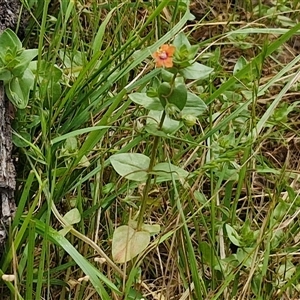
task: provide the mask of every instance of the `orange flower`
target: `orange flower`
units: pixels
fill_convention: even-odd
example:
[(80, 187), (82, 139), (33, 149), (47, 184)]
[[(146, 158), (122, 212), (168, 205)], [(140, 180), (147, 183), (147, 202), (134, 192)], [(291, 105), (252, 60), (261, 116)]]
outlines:
[(155, 63), (156, 67), (162, 67), (169, 68), (173, 66), (173, 62), (172, 57), (175, 51), (175, 46), (171, 45), (163, 44), (159, 50), (154, 53), (152, 55), (155, 60)]

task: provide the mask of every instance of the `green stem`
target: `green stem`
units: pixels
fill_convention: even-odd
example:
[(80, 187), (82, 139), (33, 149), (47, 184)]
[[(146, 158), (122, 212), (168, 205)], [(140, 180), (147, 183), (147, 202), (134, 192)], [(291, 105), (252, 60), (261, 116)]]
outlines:
[[(153, 150), (151, 154), (149, 166), (148, 171), (148, 176), (143, 192), (141, 206), (138, 218), (138, 221), (137, 230), (140, 231), (143, 223), (143, 219), (147, 205), (147, 199), (150, 188), (152, 176), (151, 172), (152, 172), (155, 162), (157, 151), (158, 146), (160, 137), (155, 135), (153, 143)], [(158, 127), (159, 131), (162, 127), (165, 119), (166, 114), (164, 110)]]

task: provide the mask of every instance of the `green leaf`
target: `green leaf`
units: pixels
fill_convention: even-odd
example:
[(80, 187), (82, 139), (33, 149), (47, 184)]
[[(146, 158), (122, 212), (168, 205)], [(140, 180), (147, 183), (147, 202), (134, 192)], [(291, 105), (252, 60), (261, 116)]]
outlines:
[(171, 87), (169, 83), (165, 82), (164, 82), (158, 86), (158, 92), (159, 98), (163, 107), (165, 107), (167, 103), (168, 97), (170, 96), (171, 92)]
[(211, 264), (213, 262), (212, 266), (213, 265), (214, 266), (217, 260), (214, 254), (216, 252), (212, 251), (211, 250), (211, 245), (209, 245), (206, 241), (202, 241), (199, 243), (199, 247), (201, 252), (201, 256), (203, 260), (206, 264)]
[(12, 73), (8, 70), (5, 68), (0, 68), (0, 80), (5, 81), (3, 82), (8, 81), (12, 78)]
[(65, 150), (69, 153), (73, 153), (77, 151), (78, 149), (78, 143), (76, 137), (72, 136), (74, 137), (68, 137), (65, 142), (65, 146), (64, 144)]
[(50, 62), (44, 61), (46, 60), (41, 60), (39, 67), (39, 70), (37, 67), (37, 61), (32, 61), (29, 65), (29, 67), (33, 73), (34, 74), (38, 74), (38, 76), (45, 80), (46, 85), (50, 80), (51, 82), (54, 83), (58, 82), (61, 79), (62, 75), (62, 71), (58, 66), (54, 65)]
[(279, 284), (280, 286), (284, 285), (284, 284), (287, 280), (291, 279), (293, 275), (297, 270), (297, 269), (293, 263), (292, 264), (291, 260), (287, 260), (287, 261), (281, 263), (278, 269), (277, 273), (279, 276)]
[(163, 162), (165, 163), (158, 163), (158, 164), (154, 166), (153, 170), (154, 174), (158, 176), (159, 178), (157, 179), (161, 182), (162, 181), (168, 181), (173, 179), (177, 180), (186, 178), (189, 174), (188, 172), (183, 169), (179, 167), (174, 165), (167, 162)]
[(235, 75), (245, 67), (248, 63), (246, 59), (242, 56), (237, 60), (237, 61), (234, 67), (233, 74)]
[(174, 75), (174, 74), (166, 70), (167, 69), (162, 68), (161, 71), (161, 76), (163, 81), (168, 82), (172, 82)]
[(173, 42), (173, 45), (178, 49), (183, 45), (185, 45), (188, 50), (191, 46), (191, 45), (188, 39), (184, 33), (182, 32), (180, 32), (175, 38)]
[(12, 72), (14, 76), (22, 77), (23, 74), (28, 67), (33, 58), (37, 56), (38, 52), (38, 49), (30, 49), (28, 50), (24, 50), (18, 58), (19, 64), (18, 64), (13, 68)]
[(26, 116), (26, 128), (30, 129), (36, 126), (40, 123), (40, 116), (32, 114)]
[(135, 230), (129, 226), (124, 225), (117, 228), (116, 229), (113, 235), (112, 246), (112, 254), (113, 260), (117, 263), (124, 263), (131, 260), (139, 254), (146, 249), (150, 242), (150, 233), (146, 231), (139, 231)]
[(92, 48), (94, 54), (101, 50), (103, 42), (103, 37), (105, 33), (106, 27), (110, 20), (114, 12), (117, 8), (117, 7), (112, 8), (114, 9), (110, 9), (109, 13), (108, 13), (103, 21), (102, 21), (97, 33), (94, 40)]
[(143, 300), (145, 299), (140, 291), (137, 290), (131, 287), (129, 291), (128, 295), (126, 295), (125, 299), (128, 300)]
[(130, 180), (137, 181), (146, 181), (147, 179), (149, 163), (150, 163), (150, 158), (142, 154), (138, 153), (121, 153), (119, 154), (115, 154), (110, 157), (110, 161), (113, 167), (118, 174)]
[(76, 224), (80, 222), (81, 218), (81, 216), (79, 210), (76, 208), (71, 209), (69, 212), (68, 212), (65, 214), (63, 218), (66, 223), (70, 225)]
[(146, 132), (154, 136), (158, 136), (166, 138), (168, 138), (168, 135), (163, 131), (158, 129), (158, 128), (155, 124), (151, 123), (153, 124), (146, 124), (145, 128)]
[(169, 83), (165, 82), (163, 82), (158, 88), (158, 92), (159, 98), (163, 107), (164, 107), (169, 103), (176, 105), (181, 111), (184, 107), (186, 103), (187, 99), (187, 90), (185, 85), (184, 84), (180, 84), (176, 86), (172, 91), (172, 89)]
[[(147, 129), (147, 131), (150, 126), (152, 128), (148, 130), (152, 131), (154, 134), (158, 129), (158, 125), (161, 119), (163, 112), (162, 112), (151, 110), (148, 115), (147, 122), (147, 126), (146, 124)], [(182, 126), (180, 122), (172, 119), (167, 115), (165, 117), (161, 132), (162, 130), (164, 133), (168, 133), (172, 134), (174, 133)], [(156, 134), (154, 135), (158, 135), (160, 134)], [(164, 135), (165, 134), (161, 135), (164, 136)]]
[(133, 102), (142, 106), (147, 109), (152, 110), (162, 111), (163, 109), (163, 107), (158, 97), (150, 97), (145, 93), (132, 93), (134, 94), (130, 94), (129, 97)]
[(4, 57), (8, 49), (13, 52), (15, 52), (21, 49), (22, 49), (22, 44), (21, 42), (15, 33), (10, 29), (5, 29), (0, 36), (0, 56), (3, 57)]
[(76, 130), (55, 138), (52, 140), (51, 141), (51, 145), (53, 145), (59, 142), (67, 139), (70, 137), (72, 137), (88, 133), (94, 131), (98, 131), (109, 128), (113, 128), (110, 126), (95, 126), (93, 127), (88, 127), (81, 129)]
[(192, 93), (188, 92), (187, 93), (187, 101), (181, 113), (183, 115), (189, 115), (196, 116), (196, 117), (201, 115), (207, 110), (207, 106), (201, 98)]
[(276, 206), (272, 214), (272, 218), (273, 218), (278, 221), (281, 221), (286, 214), (286, 212), (290, 209), (290, 205), (284, 201), (280, 200), (278, 204)]
[(79, 163), (78, 164), (77, 168), (86, 168), (90, 166), (90, 162), (86, 155), (84, 155), (81, 159)]
[(33, 86), (34, 82), (34, 80), (32, 72), (28, 69), (24, 72), (24, 73), (22, 78), (15, 77), (10, 80), (5, 86), (6, 94), (10, 101), (18, 108), (23, 109), (27, 106), (29, 98), (29, 94), (30, 90)]
[(176, 86), (169, 97), (168, 98), (169, 103), (176, 105), (181, 111), (185, 106), (187, 101), (187, 89), (185, 85), (183, 84), (179, 84), (181, 85)]
[(198, 45), (194, 45), (190, 47), (189, 50), (188, 58), (189, 60), (193, 60), (197, 54), (198, 52), (199, 47)]
[(238, 234), (234, 228), (228, 224), (225, 224), (226, 231), (229, 239), (234, 245), (239, 246), (240, 246), (240, 242), (239, 240), (240, 238)]
[(197, 62), (196, 62), (192, 65), (187, 67), (181, 70), (180, 72), (185, 79), (199, 80), (201, 79), (202, 80), (208, 78), (211, 73), (213, 72), (213, 68), (208, 67)]
[[(159, 233), (161, 229), (159, 224), (155, 224), (151, 225), (149, 224), (142, 224), (141, 229), (141, 230), (149, 232), (150, 235), (152, 236)], [(133, 220), (129, 220), (129, 221), (128, 225), (134, 229), (137, 229), (137, 222)]]
[(64, 229), (59, 230), (59, 235), (60, 233), (63, 237), (65, 236), (70, 232), (73, 227), (72, 225), (68, 225), (64, 227), (62, 228)]
[(31, 135), (26, 131), (20, 131), (19, 134), (21, 136), (26, 140), (29, 141), (27, 142), (20, 138), (15, 134), (12, 135), (12, 140), (14, 145), (17, 147), (23, 148), (29, 146), (28, 142), (30, 143), (31, 141)]

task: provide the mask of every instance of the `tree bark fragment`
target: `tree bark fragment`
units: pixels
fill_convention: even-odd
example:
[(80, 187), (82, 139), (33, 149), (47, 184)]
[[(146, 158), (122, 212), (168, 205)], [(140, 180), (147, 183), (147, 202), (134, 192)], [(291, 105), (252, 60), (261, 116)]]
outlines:
[[(2, 255), (4, 245), (5, 245), (7, 234), (7, 229), (14, 214), (16, 208), (14, 196), (14, 192), (16, 188), (16, 176), (15, 169), (12, 158), (12, 135), (10, 118), (9, 113), (9, 102), (5, 95), (4, 87), (2, 81), (0, 81), (0, 255)], [(16, 31), (21, 6), (19, 0), (0, 0), (0, 35), (5, 29), (9, 28)]]

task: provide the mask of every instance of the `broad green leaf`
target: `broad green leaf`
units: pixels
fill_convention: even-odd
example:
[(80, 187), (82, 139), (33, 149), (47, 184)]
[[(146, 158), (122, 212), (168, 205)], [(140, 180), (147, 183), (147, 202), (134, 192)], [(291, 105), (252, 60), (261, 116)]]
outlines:
[(192, 93), (188, 92), (187, 95), (187, 101), (181, 113), (183, 115), (189, 115), (196, 116), (196, 117), (201, 115), (207, 110), (207, 106), (201, 98)]
[(150, 97), (145, 93), (132, 93), (134, 94), (130, 94), (129, 97), (133, 102), (142, 106), (147, 109), (152, 110), (162, 111), (163, 109), (163, 107), (158, 97)]
[(158, 163), (158, 164), (154, 166), (153, 171), (159, 178), (160, 176), (160, 181), (163, 180), (165, 181), (174, 179), (177, 180), (186, 178), (189, 174), (188, 172), (181, 168), (172, 164), (165, 162), (163, 163)]
[(188, 50), (191, 46), (191, 45), (188, 39), (184, 33), (182, 32), (180, 32), (175, 38), (173, 42), (173, 45), (177, 48), (179, 49), (182, 45), (185, 45)]
[[(159, 233), (161, 229), (159, 224), (152, 224), (154, 225), (147, 224), (143, 224), (142, 223), (141, 230), (149, 232), (149, 233), (151, 236)], [(133, 220), (130, 220), (128, 224), (131, 227), (136, 230), (137, 228), (137, 222)]]
[(0, 36), (0, 56), (3, 58), (6, 53), (7, 49), (10, 49), (11, 51), (15, 52), (18, 50), (22, 49), (22, 44), (21, 42), (15, 33), (10, 29), (5, 29)]
[(62, 93), (62, 88), (60, 84), (56, 82), (57, 83), (53, 83), (49, 85), (48, 86), (48, 98), (52, 99), (52, 101), (50, 102), (54, 103), (58, 101), (59, 101), (60, 98)]
[(226, 231), (229, 239), (235, 246), (240, 246), (240, 243), (239, 238), (240, 238), (238, 234), (234, 228), (228, 224), (225, 224)]
[[(23, 140), (15, 134), (12, 135), (12, 140), (14, 145), (17, 147), (23, 148), (29, 146), (29, 145), (28, 142), (31, 142), (31, 135), (26, 131), (20, 131), (19, 134), (21, 137), (22, 135)], [(24, 141), (23, 139), (25, 139), (27, 141)]]
[(19, 62), (13, 69), (12, 72), (14, 76), (22, 77), (23, 74), (28, 67), (33, 58), (37, 56), (38, 52), (38, 49), (31, 49), (27, 50), (24, 50), (18, 58)]
[(84, 155), (81, 159), (79, 163), (78, 164), (77, 168), (86, 168), (90, 166), (90, 162), (86, 155)]
[(165, 82), (164, 82), (158, 86), (158, 92), (159, 98), (163, 107), (165, 107), (167, 103), (168, 98), (171, 93), (171, 87), (169, 83)]
[(10, 101), (18, 108), (23, 109), (27, 106), (29, 98), (29, 94), (30, 90), (33, 86), (34, 82), (34, 80), (32, 72), (28, 69), (24, 72), (24, 73), (22, 78), (15, 77), (10, 80), (5, 86), (6, 94)]
[(201, 256), (203, 260), (206, 264), (211, 264), (213, 261), (213, 266), (214, 266), (216, 262), (216, 258), (214, 254), (216, 252), (212, 251), (211, 250), (211, 245), (209, 245), (206, 241), (202, 241), (199, 243), (199, 247), (201, 252)]
[(248, 63), (246, 59), (242, 56), (237, 60), (237, 61), (234, 67), (233, 74), (235, 75), (245, 67)]
[(243, 247), (244, 248), (238, 248), (236, 253), (236, 257), (240, 264), (244, 264), (242, 265), (245, 266), (249, 268), (251, 268), (251, 266), (255, 249), (251, 248), (247, 248)]
[(166, 138), (168, 138), (168, 135), (163, 131), (158, 129), (157, 125), (156, 125), (152, 123), (153, 124), (145, 124), (147, 125), (143, 128), (145, 128), (146, 132), (154, 136), (158, 136)]
[(174, 74), (170, 72), (163, 68), (161, 70), (161, 76), (163, 81), (168, 82), (172, 82), (173, 78), (174, 78)]
[(132, 287), (131, 287), (128, 293), (125, 297), (126, 300), (143, 300), (145, 299), (142, 293), (139, 291)]
[(150, 158), (142, 154), (138, 153), (121, 153), (119, 154), (115, 154), (110, 157), (110, 161), (113, 167), (118, 174), (130, 180), (137, 181), (146, 181), (148, 173), (147, 173), (150, 161)]
[(278, 269), (278, 273), (279, 277), (278, 279), (280, 280), (279, 284), (280, 286), (284, 285), (284, 284), (287, 280), (291, 279), (293, 275), (297, 270), (296, 266), (290, 261), (292, 260), (288, 260), (286, 261), (282, 261)]
[[(167, 114), (166, 116), (162, 127), (162, 131), (165, 133), (170, 133), (170, 134), (174, 133), (182, 126), (179, 121), (178, 121), (171, 119)], [(148, 129), (150, 127), (152, 127), (154, 133), (156, 128), (157, 129), (162, 116), (162, 112), (156, 111), (151, 110), (148, 115), (147, 122)], [(158, 135), (160, 134), (155, 134)]]
[(65, 144), (64, 146), (67, 153), (73, 153), (77, 151), (78, 149), (78, 143), (76, 137), (72, 136), (74, 137), (70, 137), (66, 139)]
[(281, 200), (279, 200), (279, 202), (276, 206), (274, 210), (273, 209), (272, 218), (273, 218), (278, 221), (281, 221), (289, 210), (290, 209), (290, 205), (286, 202)]
[(3, 82), (8, 81), (13, 77), (11, 76), (13, 76), (11, 72), (5, 68), (0, 68), (0, 80), (5, 81)]
[(124, 225), (117, 228), (116, 229), (113, 235), (112, 246), (112, 254), (113, 260), (117, 263), (124, 263), (131, 260), (139, 254), (146, 249), (150, 242), (150, 233), (146, 231), (138, 231), (126, 225)]
[(27, 124), (26, 123), (26, 128), (30, 129), (38, 125), (39, 124), (41, 119), (40, 116), (32, 114), (26, 116), (26, 120)]
[(85, 53), (82, 52), (78, 50), (75, 51), (74, 48), (72, 51), (68, 50), (61, 49), (58, 53), (60, 58), (63, 62), (64, 68), (69, 69), (80, 66), (83, 66), (83, 62)]
[(158, 92), (159, 98), (163, 107), (166, 107), (167, 104), (174, 104), (179, 110), (183, 109), (186, 103), (187, 99), (187, 89), (185, 85), (186, 84), (178, 84), (173, 90), (169, 83), (165, 82), (163, 82), (158, 88)]
[(183, 84), (179, 84), (181, 85), (176, 86), (169, 97), (168, 98), (169, 103), (176, 105), (181, 111), (185, 106), (187, 101), (187, 89), (185, 85)]
[(66, 223), (70, 225), (76, 224), (80, 222), (81, 218), (81, 216), (79, 210), (76, 208), (71, 209), (69, 212), (68, 212), (65, 214), (63, 218)]
[(62, 75), (62, 71), (58, 66), (54, 65), (51, 63), (44, 60), (41, 60), (39, 67), (38, 69), (37, 66), (37, 61), (31, 61), (29, 65), (29, 67), (33, 73), (34, 74), (38, 74), (39, 77), (41, 77), (47, 81), (44, 82), (49, 82), (51, 79), (51, 81), (56, 83), (57, 82), (61, 79)]
[(202, 80), (208, 78), (209, 76), (213, 71), (213, 69), (197, 62), (196, 62), (192, 65), (185, 68), (180, 71), (183, 76), (185, 79), (200, 80), (200, 79)]

